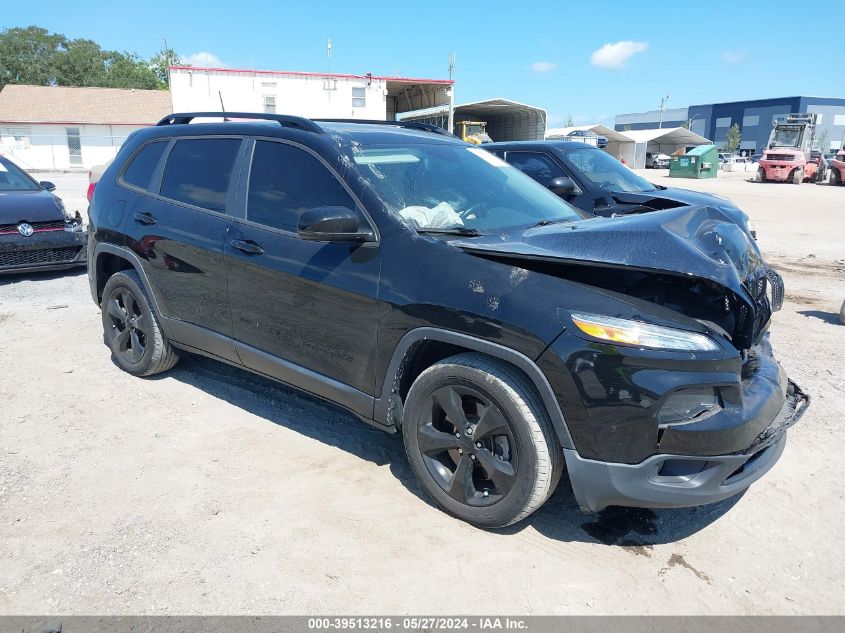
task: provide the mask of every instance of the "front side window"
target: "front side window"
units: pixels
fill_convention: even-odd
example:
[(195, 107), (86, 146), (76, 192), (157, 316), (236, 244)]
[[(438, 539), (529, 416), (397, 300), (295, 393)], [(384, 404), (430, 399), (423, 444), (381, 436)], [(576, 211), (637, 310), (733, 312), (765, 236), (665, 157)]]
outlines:
[(481, 233), (535, 225), (539, 223), (573, 221), (581, 219), (579, 213), (553, 193), (493, 154), (483, 149), (459, 144), (378, 145), (350, 148), (350, 158), (387, 210), (398, 215), (407, 225), (417, 229), (470, 229)]
[(247, 211), (247, 219), (270, 227), (296, 232), (301, 212), (318, 207), (337, 206), (355, 209), (355, 204), (350, 195), (322, 163), (306, 151), (284, 143), (265, 141), (256, 141), (249, 180)]
[(7, 159), (0, 157), (0, 191), (36, 191), (41, 188), (35, 181), (13, 163)]
[(579, 172), (586, 178), (603, 190), (610, 192), (646, 192), (655, 190), (655, 186), (623, 165), (616, 159), (602, 150), (594, 149), (580, 149), (567, 151), (563, 156), (564, 162)]
[(507, 152), (506, 157), (506, 161), (544, 186), (548, 186), (552, 179), (565, 176), (565, 174), (560, 167), (555, 164), (551, 159), (542, 154), (534, 152)]
[(164, 150), (167, 146), (167, 141), (162, 140), (148, 144), (138, 152), (126, 169), (123, 175), (123, 179), (126, 183), (145, 190), (149, 188), (150, 182)]
[(222, 213), (225, 209), (229, 183), (241, 140), (232, 138), (209, 138), (207, 139), (187, 139), (177, 141), (168, 157), (161, 184), (160, 195), (174, 200)]

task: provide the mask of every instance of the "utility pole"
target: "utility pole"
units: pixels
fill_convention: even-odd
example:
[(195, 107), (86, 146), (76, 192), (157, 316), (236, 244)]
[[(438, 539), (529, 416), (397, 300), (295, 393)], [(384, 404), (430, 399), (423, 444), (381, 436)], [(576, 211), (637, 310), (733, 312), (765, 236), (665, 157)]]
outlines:
[(669, 99), (669, 95), (667, 95), (661, 99), (659, 110), (659, 128), (662, 128), (663, 114), (666, 109), (666, 104)]
[[(454, 129), (454, 96), (455, 92), (454, 87), (454, 83), (452, 83), (449, 88), (450, 92), (448, 122), (448, 132), (453, 133)], [(455, 52), (450, 52), (448, 59), (448, 69), (449, 79), (453, 81), (455, 72), (456, 60), (456, 56)]]
[(332, 53), (332, 42), (331, 38), (328, 38), (327, 43), (328, 70), (329, 73), (331, 73)]

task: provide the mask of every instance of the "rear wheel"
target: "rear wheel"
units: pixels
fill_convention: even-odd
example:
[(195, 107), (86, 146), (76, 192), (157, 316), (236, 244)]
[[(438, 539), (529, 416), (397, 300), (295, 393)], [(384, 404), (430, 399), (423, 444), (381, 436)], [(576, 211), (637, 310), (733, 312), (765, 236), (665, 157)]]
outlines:
[(116, 272), (105, 285), (101, 307), (105, 342), (109, 347), (116, 362), (124, 371), (137, 376), (148, 376), (168, 370), (178, 361), (178, 355), (164, 336), (153, 312), (139, 276), (134, 270)]
[(836, 186), (842, 184), (841, 179), (840, 173), (838, 169), (831, 169), (830, 184)]
[(800, 185), (803, 181), (804, 173), (803, 169), (795, 169), (792, 174), (792, 183), (796, 185)]
[(562, 471), (562, 450), (551, 428), (547, 414), (533, 387), (522, 374), (505, 364), (479, 354), (466, 353), (439, 362), (422, 372), (410, 389), (404, 408), (402, 430), (406, 450), (411, 467), (423, 488), (439, 507), (456, 517), (483, 528), (503, 527), (518, 522), (539, 508), (555, 489)]

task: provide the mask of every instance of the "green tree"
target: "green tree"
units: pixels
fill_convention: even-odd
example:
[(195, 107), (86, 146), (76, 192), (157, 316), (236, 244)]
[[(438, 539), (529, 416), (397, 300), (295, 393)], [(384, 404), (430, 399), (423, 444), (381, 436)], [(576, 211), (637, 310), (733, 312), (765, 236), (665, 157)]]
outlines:
[(8, 83), (22, 84), (153, 89), (167, 87), (159, 79), (150, 63), (134, 53), (103, 50), (96, 42), (86, 39), (68, 40), (64, 35), (51, 33), (41, 27), (32, 26), (24, 28), (10, 28), (0, 32), (0, 87)]
[(158, 79), (154, 71), (146, 60), (134, 53), (127, 52), (121, 53), (113, 51), (106, 51), (106, 69), (103, 80), (98, 84), (102, 87), (148, 89), (161, 89), (166, 87)]
[(182, 66), (187, 65), (184, 61), (173, 49), (165, 48), (150, 59), (150, 66), (161, 84), (168, 85), (169, 79), (169, 66)]
[(739, 149), (741, 142), (741, 133), (739, 123), (734, 123), (729, 130), (727, 134), (725, 148), (728, 152), (733, 153)]
[(829, 128), (824, 128), (819, 131), (816, 137), (816, 141), (818, 145), (818, 149), (823, 153), (830, 152), (830, 132)]
[(68, 40), (62, 35), (49, 33), (46, 29), (34, 26), (6, 28), (0, 34), (0, 88), (8, 83), (23, 84), (48, 85), (55, 83), (55, 65), (57, 53), (65, 49)]

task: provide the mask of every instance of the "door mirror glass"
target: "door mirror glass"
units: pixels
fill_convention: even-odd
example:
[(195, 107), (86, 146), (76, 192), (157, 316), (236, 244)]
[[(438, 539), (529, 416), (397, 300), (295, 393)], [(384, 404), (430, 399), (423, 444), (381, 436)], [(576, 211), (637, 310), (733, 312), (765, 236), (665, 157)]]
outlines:
[(373, 236), (369, 227), (362, 229), (360, 225), (359, 215), (353, 210), (345, 207), (337, 206), (323, 206), (304, 211), (299, 217), (298, 226), (298, 236), (302, 239), (318, 241), (372, 241)]
[(577, 188), (574, 182), (571, 178), (563, 176), (564, 177), (556, 177), (549, 182), (548, 187), (552, 192), (561, 197), (566, 197), (574, 195), (576, 192)]
[(49, 181), (40, 181), (40, 183), (39, 183), (43, 189), (49, 192), (55, 191), (56, 187), (55, 184)]

